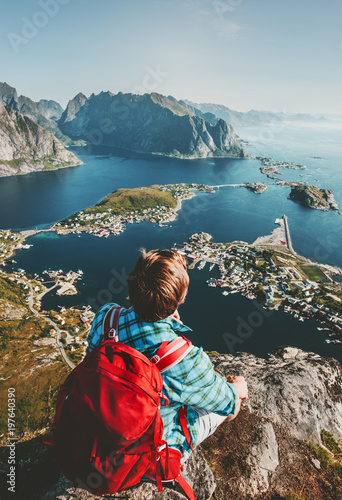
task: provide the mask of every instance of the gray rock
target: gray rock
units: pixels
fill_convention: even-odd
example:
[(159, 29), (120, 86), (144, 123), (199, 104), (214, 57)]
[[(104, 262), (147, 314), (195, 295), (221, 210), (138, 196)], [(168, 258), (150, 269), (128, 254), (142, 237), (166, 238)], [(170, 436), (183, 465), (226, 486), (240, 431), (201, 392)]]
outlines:
[(241, 490), (245, 495), (250, 496), (266, 492), (269, 488), (269, 473), (274, 472), (279, 464), (278, 451), (278, 446), (272, 424), (269, 422), (259, 423), (258, 431), (255, 442), (251, 447), (250, 454), (247, 458), (246, 463), (251, 469), (248, 481), (241, 481)]
[(213, 360), (222, 374), (242, 373), (247, 379), (249, 387), (249, 397), (246, 407), (260, 416), (268, 418), (275, 424), (279, 423), (289, 428), (292, 434), (302, 440), (311, 440), (320, 444), (320, 432), (325, 429), (332, 433), (336, 439), (342, 439), (342, 367), (334, 358), (323, 358), (315, 354), (290, 347), (281, 347), (265, 361), (247, 353), (242, 353), (237, 356), (227, 355), (223, 359), (222, 355)]
[(56, 122), (61, 116), (63, 112), (63, 108), (56, 101), (43, 99), (38, 102), (35, 102), (29, 98), (24, 96), (20, 96), (18, 97), (16, 89), (5, 83), (0, 83), (0, 101), (6, 106), (10, 107), (15, 110), (26, 116), (48, 130), (64, 143), (67, 144), (71, 143), (70, 139), (61, 133)]
[[(186, 478), (193, 489), (197, 500), (206, 500), (210, 499), (215, 489), (215, 483), (213, 475), (200, 450), (192, 454), (184, 466), (183, 476)], [(143, 483), (135, 488), (129, 489), (111, 496), (110, 498), (121, 498), (133, 500), (183, 500), (187, 498), (177, 486), (177, 490), (171, 489), (165, 485), (163, 492), (158, 492), (156, 485), (152, 483)], [(41, 500), (48, 500), (52, 499), (63, 500), (94, 500), (101, 498), (82, 489), (76, 488), (65, 478), (61, 477), (59, 481), (53, 486), (49, 492), (41, 497)]]
[(50, 169), (78, 165), (82, 163), (72, 152), (65, 149), (61, 142), (48, 131), (40, 126), (29, 118), (9, 107), (5, 107), (0, 101), (0, 176), (17, 175), (48, 168)]

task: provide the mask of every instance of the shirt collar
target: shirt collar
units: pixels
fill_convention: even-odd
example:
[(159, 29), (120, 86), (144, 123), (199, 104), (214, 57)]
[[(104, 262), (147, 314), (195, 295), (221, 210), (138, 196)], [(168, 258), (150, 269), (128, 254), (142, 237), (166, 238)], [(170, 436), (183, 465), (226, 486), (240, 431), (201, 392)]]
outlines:
[[(170, 316), (166, 318), (165, 319), (156, 321), (155, 323), (165, 323), (169, 325), (173, 331), (178, 332), (182, 332), (193, 331), (191, 328), (178, 321)], [(131, 312), (134, 312), (137, 318), (138, 318), (132, 306), (127, 310)]]
[(184, 332), (191, 331), (193, 330), (189, 327), (178, 321), (170, 316), (165, 319), (157, 321), (160, 322), (169, 324), (172, 329), (173, 330), (177, 332)]

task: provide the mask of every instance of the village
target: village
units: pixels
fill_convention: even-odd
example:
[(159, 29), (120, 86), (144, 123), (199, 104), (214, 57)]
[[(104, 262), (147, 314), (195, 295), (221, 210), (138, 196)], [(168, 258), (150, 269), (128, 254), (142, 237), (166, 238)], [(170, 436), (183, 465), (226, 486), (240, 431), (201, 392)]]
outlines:
[(202, 184), (198, 184), (194, 183), (190, 184), (183, 183), (181, 184), (173, 184), (158, 186), (159, 191), (168, 191), (177, 202), (175, 207), (173, 208), (157, 204), (154, 206), (147, 208), (142, 207), (134, 210), (128, 209), (122, 213), (115, 213), (115, 210), (109, 207), (103, 210), (94, 206), (91, 212), (87, 211), (81, 211), (65, 220), (52, 227), (60, 235), (72, 233), (79, 234), (84, 231), (97, 237), (108, 237), (111, 235), (118, 235), (125, 231), (127, 224), (139, 223), (147, 221), (161, 225), (174, 221), (181, 206), (182, 201), (190, 199), (195, 196), (194, 190), (210, 193), (215, 193), (213, 187)]
[[(20, 268), (12, 272), (0, 271), (0, 275), (12, 282), (20, 286), (24, 300), (26, 301), (29, 314), (23, 319), (28, 320), (32, 317), (38, 317), (43, 319), (46, 324), (44, 338), (38, 340), (35, 342), (46, 344), (55, 344), (65, 362), (72, 368), (82, 360), (86, 352), (87, 344), (86, 339), (89, 332), (94, 313), (89, 306), (84, 306), (80, 309), (73, 307), (69, 307), (59, 306), (57, 311), (52, 310), (48, 311), (42, 310), (42, 298), (48, 293), (56, 288), (56, 294), (60, 296), (65, 295), (74, 295), (78, 293), (75, 283), (83, 278), (83, 270), (65, 272), (61, 269), (57, 270), (44, 270), (41, 277), (37, 273), (32, 276), (28, 275), (24, 269)], [(15, 245), (16, 239), (9, 238)]]
[(223, 243), (215, 243), (211, 241), (211, 235), (201, 232), (191, 236), (188, 242), (174, 245), (174, 249), (186, 256), (190, 268), (204, 269), (207, 264), (215, 276), (207, 280), (207, 286), (222, 288), (222, 294), (226, 296), (237, 293), (244, 295), (247, 299), (256, 300), (262, 303), (264, 308), (275, 310), (283, 309), (286, 313), (291, 314), (300, 321), (314, 319), (322, 325), (320, 329), (326, 330), (329, 336), (325, 341), (329, 343), (342, 344), (342, 285), (334, 281), (324, 270), (310, 264), (303, 258), (294, 255), (287, 249), (279, 250), (251, 245), (243, 242)]

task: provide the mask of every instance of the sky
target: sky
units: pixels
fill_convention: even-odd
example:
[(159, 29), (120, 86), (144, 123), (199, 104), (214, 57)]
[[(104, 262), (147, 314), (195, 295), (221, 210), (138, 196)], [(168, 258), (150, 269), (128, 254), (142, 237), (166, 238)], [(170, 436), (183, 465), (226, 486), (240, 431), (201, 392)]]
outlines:
[(235, 110), (246, 111), (250, 109), (319, 114), (342, 114), (341, 84), (342, 76), (342, 2), (337, 0), (71, 0), (13, 0), (3, 3), (0, 24), (0, 80), (16, 88), (19, 93), (37, 101), (42, 98), (57, 100), (64, 107), (77, 93), (82, 92), (87, 96), (101, 91), (143, 93), (152, 91), (196, 102), (208, 102), (225, 105)]

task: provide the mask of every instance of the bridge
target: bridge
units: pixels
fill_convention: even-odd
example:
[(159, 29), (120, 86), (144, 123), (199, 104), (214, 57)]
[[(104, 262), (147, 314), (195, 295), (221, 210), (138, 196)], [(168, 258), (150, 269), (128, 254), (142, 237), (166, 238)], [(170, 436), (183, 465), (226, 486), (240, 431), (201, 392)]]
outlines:
[(245, 184), (242, 183), (238, 184), (224, 184), (222, 185), (208, 186), (212, 188), (229, 187), (240, 187), (244, 185)]

